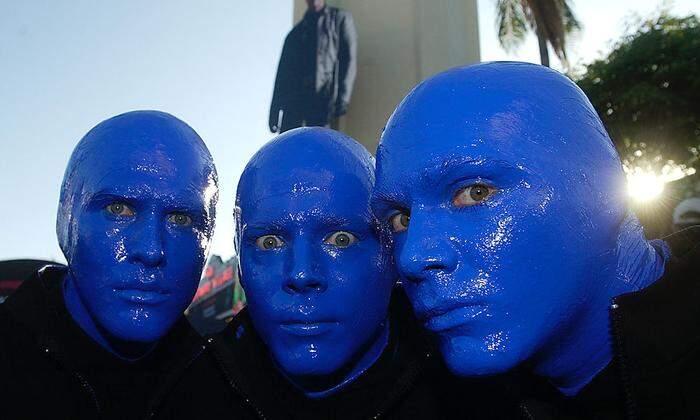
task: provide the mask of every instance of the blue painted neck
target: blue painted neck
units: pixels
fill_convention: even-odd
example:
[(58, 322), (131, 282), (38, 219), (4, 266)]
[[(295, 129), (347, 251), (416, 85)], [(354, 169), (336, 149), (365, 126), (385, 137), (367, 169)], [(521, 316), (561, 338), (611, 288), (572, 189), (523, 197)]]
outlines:
[(597, 294), (587, 297), (590, 301), (585, 313), (580, 316), (577, 323), (564, 332), (565, 338), (557, 337), (556, 345), (541, 352), (542, 357), (535, 361), (535, 372), (551, 379), (553, 383), (564, 395), (571, 396), (575, 395), (612, 361), (612, 342), (609, 310), (615, 297), (625, 293), (640, 290), (652, 284), (663, 275), (665, 264), (671, 254), (668, 247), (662, 240), (646, 241), (643, 229), (634, 215), (628, 213), (621, 225), (617, 247), (614, 254), (600, 259), (611, 262), (602, 266), (595, 284), (601, 285), (596, 289)]
[(102, 347), (122, 360), (132, 362), (136, 361), (144, 357), (155, 348), (156, 342), (147, 343), (131, 342), (127, 342), (111, 337), (103, 329), (99, 328), (90, 315), (82, 301), (75, 287), (75, 283), (71, 274), (68, 270), (64, 278), (62, 289), (65, 305), (71, 317), (85, 333)]
[(328, 378), (321, 379), (317, 378), (295, 377), (290, 377), (275, 363), (277, 368), (287, 380), (298, 389), (303, 392), (306, 397), (314, 399), (324, 398), (338, 392), (358, 378), (377, 361), (388, 344), (390, 331), (389, 328), (389, 322), (385, 321), (382, 325), (376, 338), (358, 360), (346, 371), (340, 377), (338, 381), (338, 375)]

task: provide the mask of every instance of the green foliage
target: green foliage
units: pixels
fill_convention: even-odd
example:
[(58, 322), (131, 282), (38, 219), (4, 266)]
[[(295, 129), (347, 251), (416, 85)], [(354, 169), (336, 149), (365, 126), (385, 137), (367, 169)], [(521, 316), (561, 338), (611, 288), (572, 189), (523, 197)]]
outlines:
[(696, 16), (673, 17), (662, 11), (658, 17), (642, 22), (635, 31), (623, 37), (615, 46), (607, 58), (596, 61), (586, 67), (585, 73), (577, 82), (597, 110), (624, 160), (628, 162), (643, 160), (650, 166), (659, 167), (670, 160), (691, 165), (696, 164), (700, 147), (700, 25)]

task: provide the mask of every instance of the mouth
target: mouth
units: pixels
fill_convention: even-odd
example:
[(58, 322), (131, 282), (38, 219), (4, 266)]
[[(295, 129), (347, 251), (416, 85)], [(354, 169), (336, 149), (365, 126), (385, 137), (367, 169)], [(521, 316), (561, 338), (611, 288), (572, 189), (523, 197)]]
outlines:
[(145, 289), (143, 288), (115, 288), (114, 291), (118, 297), (126, 301), (139, 304), (158, 304), (163, 302), (168, 299), (169, 292), (162, 290), (157, 290), (150, 288)]
[(438, 333), (458, 329), (469, 328), (469, 324), (481, 316), (486, 314), (488, 307), (482, 303), (469, 303), (444, 309), (434, 309), (426, 311), (426, 314), (421, 319), (426, 329)]
[(328, 332), (337, 326), (338, 322), (328, 321), (311, 322), (301, 321), (290, 321), (288, 322), (284, 322), (280, 325), (281, 329), (290, 334), (298, 336), (317, 336)]

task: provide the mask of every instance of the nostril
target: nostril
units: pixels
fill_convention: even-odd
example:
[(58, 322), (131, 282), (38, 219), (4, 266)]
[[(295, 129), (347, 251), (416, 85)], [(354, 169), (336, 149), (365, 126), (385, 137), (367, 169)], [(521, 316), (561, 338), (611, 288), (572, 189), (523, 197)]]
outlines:
[(434, 275), (435, 272), (442, 271), (450, 271), (455, 267), (448, 261), (446, 261), (442, 258), (427, 256), (420, 257), (415, 255), (414, 257), (402, 261), (399, 268), (403, 277), (414, 283), (419, 283), (429, 276)]
[(292, 294), (314, 292), (320, 292), (326, 290), (323, 284), (319, 282), (315, 282), (313, 283), (307, 283), (301, 284), (293, 283), (287, 284), (283, 286), (283, 290), (287, 293)]
[(311, 276), (304, 272), (301, 272), (296, 275), (289, 278), (282, 287), (284, 291), (291, 294), (296, 293), (306, 293), (314, 291), (321, 291), (325, 290), (325, 282), (321, 281), (317, 276)]
[(320, 282), (315, 282), (310, 282), (307, 286), (307, 288), (316, 291), (322, 291), (324, 288), (323, 284)]

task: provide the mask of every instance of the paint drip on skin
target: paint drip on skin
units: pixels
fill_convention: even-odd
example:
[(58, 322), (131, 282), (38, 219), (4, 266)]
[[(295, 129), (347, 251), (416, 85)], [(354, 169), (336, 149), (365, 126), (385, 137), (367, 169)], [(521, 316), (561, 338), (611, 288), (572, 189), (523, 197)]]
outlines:
[[(394, 254), (403, 283), (418, 315), (436, 336), (446, 364), (456, 374), (464, 376), (502, 373), (530, 360), (536, 373), (549, 378), (563, 392), (573, 395), (610, 362), (612, 353), (608, 311), (612, 297), (649, 285), (661, 277), (668, 254), (663, 245), (646, 242), (637, 221), (627, 208), (623, 173), (617, 153), (588, 99), (569, 79), (548, 68), (522, 63), (496, 62), (449, 70), (420, 83), (401, 103), (388, 122), (377, 152), (377, 179), (372, 204), (379, 219), (389, 220), (401, 214), (408, 226), (394, 226)], [(474, 202), (455, 201), (462, 191), (479, 191)], [(479, 314), (467, 309), (480, 304), (488, 309)]]

